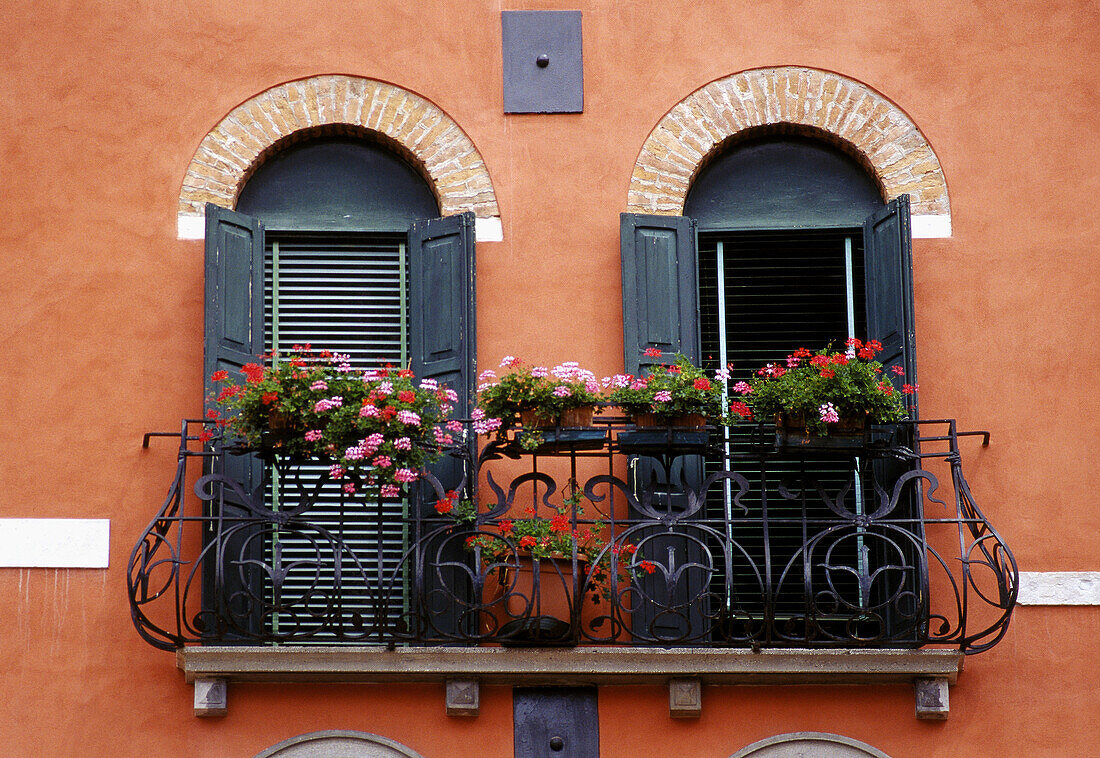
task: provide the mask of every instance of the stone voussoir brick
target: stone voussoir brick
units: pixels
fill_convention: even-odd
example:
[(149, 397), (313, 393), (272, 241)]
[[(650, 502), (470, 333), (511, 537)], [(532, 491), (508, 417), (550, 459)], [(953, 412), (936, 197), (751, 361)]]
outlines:
[(230, 205), (260, 161), (277, 149), (279, 142), (307, 129), (325, 125), (327, 132), (355, 136), (364, 127), (394, 139), (431, 179), (442, 208), (451, 213), (472, 210), (481, 218), (500, 216), (489, 171), (473, 143), (447, 115), (425, 98), (396, 86), (364, 78), (341, 75), (326, 75), (277, 85), (233, 109), (200, 142), (181, 183), (177, 211), (180, 216), (202, 216), (206, 201)]
[(925, 213), (929, 208), (940, 214), (949, 214), (949, 201), (942, 171), (931, 147), (904, 113), (886, 98), (860, 83), (837, 74), (803, 67), (748, 70), (710, 83), (687, 96), (660, 119), (647, 138), (637, 158), (628, 191), (628, 208), (653, 212), (671, 209), (681, 210), (691, 180), (721, 144), (748, 128), (764, 125), (796, 124), (826, 131), (859, 153), (891, 197), (902, 191), (911, 191)]

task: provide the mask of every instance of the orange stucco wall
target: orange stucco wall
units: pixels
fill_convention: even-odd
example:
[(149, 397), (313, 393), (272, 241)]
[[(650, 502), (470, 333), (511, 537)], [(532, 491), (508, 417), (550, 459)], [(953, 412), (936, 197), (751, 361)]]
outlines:
[[(322, 73), (343, 73), (391, 82), (431, 100), (465, 131), (485, 160), (497, 194), (505, 240), (478, 245), (478, 353), (485, 367), (511, 352), (539, 361), (578, 360), (602, 375), (622, 368), (618, 220), (641, 143), (669, 108), (708, 81), (759, 66), (801, 65), (834, 71), (864, 83), (902, 107), (936, 150), (951, 192), (953, 237), (914, 241), (918, 349), (923, 413), (993, 432), (992, 446), (965, 451), (967, 476), (979, 501), (1028, 571), (1098, 570), (1098, 438), (1088, 418), (1096, 412), (1099, 227), (1087, 201), (1100, 193), (1100, 137), (1094, 115), (1100, 105), (1100, 12), (1094, 2), (732, 2), (593, 0), (572, 3), (402, 2), (225, 2), (7, 2), (0, 60), (0, 330), (7, 355), (0, 365), (0, 517), (110, 518), (112, 568), (104, 570), (0, 569), (0, 754), (21, 756), (252, 754), (294, 734), (326, 728), (361, 729), (404, 742), (427, 756), (511, 754), (511, 700), (505, 688), (485, 688), (477, 720), (447, 719), (440, 686), (232, 686), (228, 718), (206, 721), (191, 716), (191, 694), (169, 655), (144, 645), (131, 628), (124, 587), (128, 551), (162, 499), (175, 460), (171, 442), (140, 449), (143, 431), (172, 430), (201, 409), (202, 243), (176, 239), (176, 206), (184, 173), (202, 137), (235, 106), (275, 84)], [(1094, 608), (1021, 608), (1004, 644), (969, 662), (952, 694), (952, 717), (944, 724), (917, 722), (907, 687), (709, 688), (700, 721), (671, 721), (662, 688), (610, 687), (600, 691), (604, 756), (726, 756), (757, 739), (785, 731), (828, 730), (863, 740), (892, 755), (1099, 755), (1100, 692), (1089, 672), (1098, 657), (1100, 609)], [(578, 8), (583, 11), (585, 113), (505, 116), (502, 112), (500, 9)]]

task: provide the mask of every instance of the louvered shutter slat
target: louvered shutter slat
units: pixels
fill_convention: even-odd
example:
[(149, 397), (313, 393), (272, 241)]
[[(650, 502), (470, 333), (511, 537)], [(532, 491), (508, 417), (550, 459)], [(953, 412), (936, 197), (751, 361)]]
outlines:
[[(404, 236), (383, 237), (354, 234), (279, 235), (278, 304), (274, 301), (273, 243), (267, 245), (265, 276), (265, 319), (270, 350), (276, 311), (280, 354), (287, 354), (296, 343), (348, 354), (352, 365), (360, 369), (404, 363), (407, 340), (401, 329), (403, 260), (401, 253)], [(353, 641), (371, 641), (352, 621), (358, 615), (371, 625), (379, 611), (389, 624), (403, 612), (405, 600), (401, 560), (405, 545), (405, 507), (403, 501), (363, 502), (361, 498), (343, 498), (339, 482), (330, 482), (299, 524), (291, 524), (277, 535), (284, 565), (294, 564), (281, 587), (281, 602), (294, 612), (279, 614), (272, 621), (279, 633), (289, 633), (297, 621), (305, 633), (323, 625), (344, 629)], [(325, 529), (346, 548), (339, 556), (332, 551), (332, 542), (321, 538), (317, 528)], [(281, 508), (288, 509), (299, 504), (285, 488), (279, 494)], [(329, 644), (341, 641), (336, 634), (313, 635), (309, 641)], [(325, 465), (304, 466), (305, 478), (323, 475)], [(326, 549), (319, 556), (315, 544)]]

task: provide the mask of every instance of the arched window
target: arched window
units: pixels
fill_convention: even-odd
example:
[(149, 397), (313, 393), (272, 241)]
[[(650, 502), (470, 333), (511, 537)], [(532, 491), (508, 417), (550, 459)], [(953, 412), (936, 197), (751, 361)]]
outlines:
[(698, 232), (701, 356), (722, 366), (731, 361), (742, 373), (783, 358), (799, 346), (817, 350), (831, 341), (838, 347), (850, 336), (879, 338), (877, 334), (868, 335), (866, 326), (863, 221), (885, 205), (872, 177), (850, 157), (823, 142), (797, 137), (767, 137), (738, 144), (722, 154), (702, 170), (686, 196), (685, 215), (697, 220)]
[[(858, 331), (884, 342), (883, 364), (905, 363), (906, 376), (914, 377), (910, 220), (907, 195), (885, 204), (873, 178), (856, 160), (825, 142), (808, 138), (775, 135), (740, 141), (722, 151), (699, 172), (687, 195), (683, 216), (622, 214), (622, 241), (625, 361), (628, 372), (646, 365), (642, 350), (657, 345), (666, 355), (680, 352), (696, 360), (718, 358), (703, 351), (704, 334), (717, 353), (716, 333), (721, 325), (729, 339), (745, 339), (755, 331), (758, 348), (737, 347), (744, 361), (781, 358), (797, 345), (813, 346), (815, 340), (844, 338)], [(746, 297), (741, 315), (717, 302), (720, 279)], [(723, 325), (715, 321), (720, 306), (727, 317)], [(742, 287), (757, 289), (754, 302)], [(721, 270), (716, 267), (719, 248), (724, 255)], [(821, 280), (822, 264), (828, 271), (828, 282)], [(709, 314), (707, 323), (700, 322), (699, 311)], [(863, 309), (849, 301), (863, 300)], [(820, 326), (822, 319), (836, 324)]]
[[(903, 364), (908, 381), (915, 381), (915, 373), (908, 196), (885, 203), (876, 180), (855, 158), (832, 144), (814, 137), (749, 131), (718, 151), (698, 173), (687, 193), (683, 216), (622, 215), (622, 244), (625, 362), (628, 373), (645, 372), (648, 360), (666, 360), (678, 352), (712, 369), (733, 362), (735, 379), (747, 379), (764, 363), (781, 361), (796, 348), (840, 347), (849, 336), (880, 339), (884, 365)], [(768, 485), (768, 530), (753, 535), (742, 529), (737, 542), (749, 552), (741, 567), (733, 557), (732, 594), (725, 589), (726, 572), (715, 572), (710, 589), (684, 586), (685, 599), (694, 595), (712, 604), (724, 601), (732, 618), (797, 618), (806, 608), (805, 586), (799, 581), (767, 598), (736, 597), (738, 571), (749, 577), (767, 561), (774, 575), (802, 576), (800, 556), (813, 515), (801, 512), (797, 503), (772, 491)], [(725, 460), (703, 460), (698, 456), (681, 456), (671, 472), (669, 503), (676, 508), (679, 480), (697, 492), (707, 472), (730, 467), (729, 455), (747, 451), (747, 433), (729, 436)], [(852, 470), (824, 459), (791, 463), (826, 486), (840, 487)], [(667, 549), (682, 550), (678, 565), (704, 560), (699, 546), (670, 536)], [(707, 491), (707, 508), (712, 516), (730, 518), (729, 493)], [(740, 471), (756, 484), (741, 504), (753, 508), (760, 524), (762, 486), (751, 471)], [(700, 628), (703, 618), (683, 619), (665, 614), (671, 627)], [(868, 572), (874, 560), (850, 554), (854, 572)], [(716, 615), (724, 611), (696, 601), (690, 613)], [(642, 461), (634, 466), (641, 476), (662, 478)], [(647, 359), (642, 351), (651, 345), (662, 349), (662, 357)], [(638, 619), (642, 624), (663, 623), (660, 619)], [(674, 639), (676, 628), (663, 631)], [(857, 499), (862, 497), (857, 475)]]
[[(419, 378), (433, 378), (457, 390), (456, 417), (468, 417), (474, 362), (474, 241), (472, 212), (438, 219), (439, 206), (430, 186), (413, 163), (377, 139), (324, 135), (278, 149), (256, 169), (240, 193), (235, 211), (209, 204), (206, 210), (206, 338), (205, 371), (208, 395), (213, 392), (209, 377), (220, 368), (235, 373), (262, 353), (274, 350), (275, 360), (302, 344), (349, 355), (354, 367), (410, 366)], [(310, 528), (328, 529), (351, 553), (372, 558), (364, 588), (346, 586), (355, 573), (345, 568), (341, 592), (362, 602), (346, 601), (339, 612), (349, 621), (357, 614), (364, 619), (378, 612), (370, 585), (398, 567), (405, 548), (405, 503), (398, 499), (382, 501), (377, 508), (348, 510), (335, 481), (308, 513)], [(317, 550), (326, 541), (311, 534), (280, 533), (279, 538), (240, 539), (257, 551), (279, 549), (282, 563), (291, 568), (277, 589), (283, 605), (308, 605), (314, 595), (321, 611), (334, 593), (334, 562), (348, 559), (346, 552), (334, 551), (328, 562)], [(272, 596), (271, 578), (246, 568), (204, 572), (205, 582), (223, 582), (219, 588), (208, 587), (208, 598)], [(264, 478), (264, 466), (254, 457), (227, 456), (226, 472), (242, 483), (245, 492), (254, 492)], [(274, 475), (266, 481), (265, 502), (275, 508), (294, 507)], [(462, 478), (457, 462), (444, 460), (433, 471), (448, 489)], [(245, 604), (256, 611), (248, 626), (254, 633), (264, 624), (279, 624), (279, 614), (262, 612), (263, 601)], [(436, 498), (426, 485), (414, 489), (413, 506), (429, 510)], [(401, 613), (401, 594), (389, 592), (391, 617)], [(227, 489), (225, 509), (244, 508)], [(271, 556), (254, 555), (255, 560), (271, 564)]]

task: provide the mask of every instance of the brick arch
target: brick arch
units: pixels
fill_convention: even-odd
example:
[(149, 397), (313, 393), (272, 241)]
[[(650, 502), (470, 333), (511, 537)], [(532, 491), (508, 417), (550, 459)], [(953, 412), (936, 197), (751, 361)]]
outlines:
[(676, 215), (682, 213), (687, 192), (701, 169), (730, 143), (751, 134), (791, 132), (823, 137), (855, 157), (875, 176), (887, 201), (905, 192), (911, 195), (914, 236), (950, 236), (950, 205), (945, 177), (936, 154), (914, 123), (895, 104), (862, 83), (831, 72), (802, 67), (779, 67), (748, 70), (711, 82), (676, 104), (656, 125), (643, 144), (631, 178), (627, 207), (630, 212)]
[(460, 127), (438, 107), (415, 93), (387, 83), (354, 76), (322, 75), (274, 86), (236, 107), (203, 138), (185, 174), (178, 203), (179, 237), (202, 238), (205, 202), (232, 207), (249, 176), (273, 153), (297, 139), (324, 134), (375, 135), (378, 140), (395, 148), (423, 174), (438, 199), (443, 216), (471, 210), (476, 214), (479, 239), (499, 238), (500, 216), (492, 182), (482, 156)]

